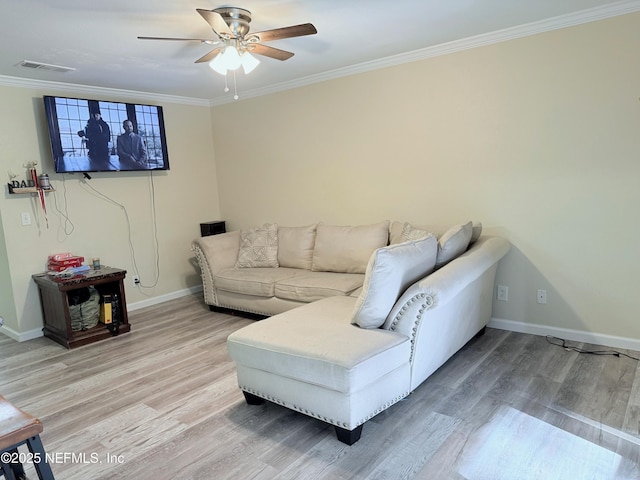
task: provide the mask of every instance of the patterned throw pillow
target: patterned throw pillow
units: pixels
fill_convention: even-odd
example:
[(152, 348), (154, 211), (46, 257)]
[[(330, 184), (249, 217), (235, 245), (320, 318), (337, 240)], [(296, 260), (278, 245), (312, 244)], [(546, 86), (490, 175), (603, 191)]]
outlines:
[(414, 227), (409, 223), (405, 223), (401, 235), (401, 242), (411, 241), (412, 240), (417, 240), (427, 236), (431, 233)]
[(278, 267), (278, 228), (277, 224), (264, 224), (263, 226), (251, 229), (240, 231), (240, 247), (235, 267), (238, 268), (269, 268)]

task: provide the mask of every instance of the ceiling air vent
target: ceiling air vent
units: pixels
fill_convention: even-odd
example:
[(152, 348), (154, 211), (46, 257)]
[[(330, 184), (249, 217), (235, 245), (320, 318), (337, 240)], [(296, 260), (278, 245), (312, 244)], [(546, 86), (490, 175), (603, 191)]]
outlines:
[(77, 70), (74, 68), (38, 62), (24, 60), (15, 65), (18, 66), (39, 70), (55, 71), (56, 72), (64, 73)]

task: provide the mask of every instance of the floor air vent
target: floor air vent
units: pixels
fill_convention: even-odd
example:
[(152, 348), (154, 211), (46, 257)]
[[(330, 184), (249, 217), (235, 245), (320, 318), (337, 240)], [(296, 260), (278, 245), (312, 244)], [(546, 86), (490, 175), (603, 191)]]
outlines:
[(68, 67), (37, 62), (27, 60), (23, 60), (16, 65), (17, 66), (34, 69), (41, 70), (55, 71), (56, 72), (64, 73), (77, 70), (74, 68)]

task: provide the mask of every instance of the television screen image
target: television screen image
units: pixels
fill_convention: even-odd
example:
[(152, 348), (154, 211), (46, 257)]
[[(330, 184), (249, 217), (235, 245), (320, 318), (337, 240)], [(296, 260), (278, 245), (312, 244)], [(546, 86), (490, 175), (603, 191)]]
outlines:
[(162, 107), (139, 104), (50, 96), (45, 96), (44, 101), (56, 173), (167, 170), (169, 165)]

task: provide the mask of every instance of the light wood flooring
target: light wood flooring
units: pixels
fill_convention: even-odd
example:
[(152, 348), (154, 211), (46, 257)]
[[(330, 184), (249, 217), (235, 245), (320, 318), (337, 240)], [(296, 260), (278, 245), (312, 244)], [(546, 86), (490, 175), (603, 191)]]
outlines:
[[(338, 442), (332, 426), (273, 404), (248, 406), (236, 384), (234, 365), (226, 352), (226, 337), (233, 331), (256, 320), (210, 312), (199, 296), (190, 296), (130, 313), (131, 333), (68, 351), (45, 337), (20, 343), (0, 334), (0, 394), (44, 422), (43, 444), (54, 461), (51, 466), (58, 480), (123, 479), (469, 479), (473, 480), (572, 479), (640, 479), (640, 370), (637, 361), (624, 357), (584, 355), (551, 345), (542, 337), (491, 329), (465, 347), (411, 395), (365, 424), (360, 441), (350, 447)], [(29, 478), (37, 478), (31, 465), (26, 465)]]

